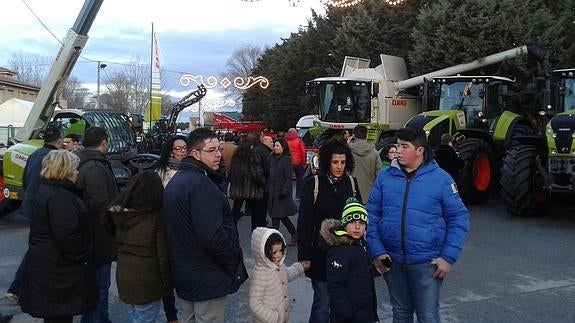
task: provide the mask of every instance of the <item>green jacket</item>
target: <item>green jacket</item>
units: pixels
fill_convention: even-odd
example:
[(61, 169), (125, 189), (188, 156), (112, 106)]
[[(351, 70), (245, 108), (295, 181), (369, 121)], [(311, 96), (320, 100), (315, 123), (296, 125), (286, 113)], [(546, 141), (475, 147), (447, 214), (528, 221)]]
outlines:
[(161, 210), (137, 211), (125, 210), (109, 211), (114, 224), (117, 247), (117, 259), (116, 280), (120, 299), (127, 304), (145, 304), (163, 298), (172, 290), (165, 232), (165, 225)]

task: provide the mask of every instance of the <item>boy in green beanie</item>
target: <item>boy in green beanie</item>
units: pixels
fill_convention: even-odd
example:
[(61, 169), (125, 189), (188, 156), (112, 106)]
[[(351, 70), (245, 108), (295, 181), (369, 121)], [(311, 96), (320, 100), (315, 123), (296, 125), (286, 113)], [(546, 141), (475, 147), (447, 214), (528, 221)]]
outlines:
[(330, 322), (360, 323), (377, 322), (377, 305), (371, 263), (365, 247), (364, 235), (368, 221), (367, 212), (361, 203), (355, 198), (349, 198), (343, 210), (341, 220), (329, 219), (323, 221), (320, 232), (322, 236), (329, 246), (326, 260), (327, 284), (330, 300)]

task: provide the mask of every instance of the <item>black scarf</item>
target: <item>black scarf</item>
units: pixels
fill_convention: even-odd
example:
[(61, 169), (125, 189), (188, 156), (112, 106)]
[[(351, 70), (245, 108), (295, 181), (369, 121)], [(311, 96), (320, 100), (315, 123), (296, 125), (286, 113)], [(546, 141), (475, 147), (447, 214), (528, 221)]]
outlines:
[(179, 169), (181, 161), (178, 160), (173, 157), (170, 157), (168, 160), (168, 167), (171, 169), (175, 170)]

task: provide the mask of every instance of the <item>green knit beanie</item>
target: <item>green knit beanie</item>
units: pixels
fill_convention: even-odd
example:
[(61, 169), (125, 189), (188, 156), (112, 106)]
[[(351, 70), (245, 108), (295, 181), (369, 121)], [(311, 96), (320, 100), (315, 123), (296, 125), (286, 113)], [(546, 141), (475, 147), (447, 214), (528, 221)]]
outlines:
[(346, 204), (343, 210), (341, 218), (341, 224), (344, 229), (346, 225), (356, 220), (360, 220), (368, 224), (368, 217), (367, 212), (364, 206), (354, 197), (351, 197), (346, 200)]

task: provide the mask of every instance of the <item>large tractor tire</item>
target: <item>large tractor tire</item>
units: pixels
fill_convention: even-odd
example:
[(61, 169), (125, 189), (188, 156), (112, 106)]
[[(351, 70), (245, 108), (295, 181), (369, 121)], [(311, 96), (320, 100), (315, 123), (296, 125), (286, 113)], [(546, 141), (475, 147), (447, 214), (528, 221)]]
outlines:
[(333, 139), (338, 133), (338, 131), (341, 132), (341, 130), (326, 129), (326, 130), (320, 133), (315, 139), (313, 145), (315, 148), (319, 148), (325, 143)]
[(465, 202), (471, 204), (480, 204), (485, 202), (489, 199), (493, 185), (495, 172), (494, 162), (491, 156), (493, 156), (490, 146), (483, 140), (476, 138), (468, 138), (459, 143), (458, 149), (460, 156), (464, 161), (464, 167), (459, 175), (458, 186), (460, 195)]
[(536, 146), (528, 145), (518, 145), (509, 149), (506, 156), (503, 161), (503, 166), (501, 170), (501, 178), (500, 180), (501, 190), (500, 194), (505, 203), (507, 210), (511, 215), (524, 217), (544, 214), (549, 198), (545, 186), (544, 174), (542, 174), (536, 165), (538, 156), (538, 150)]

